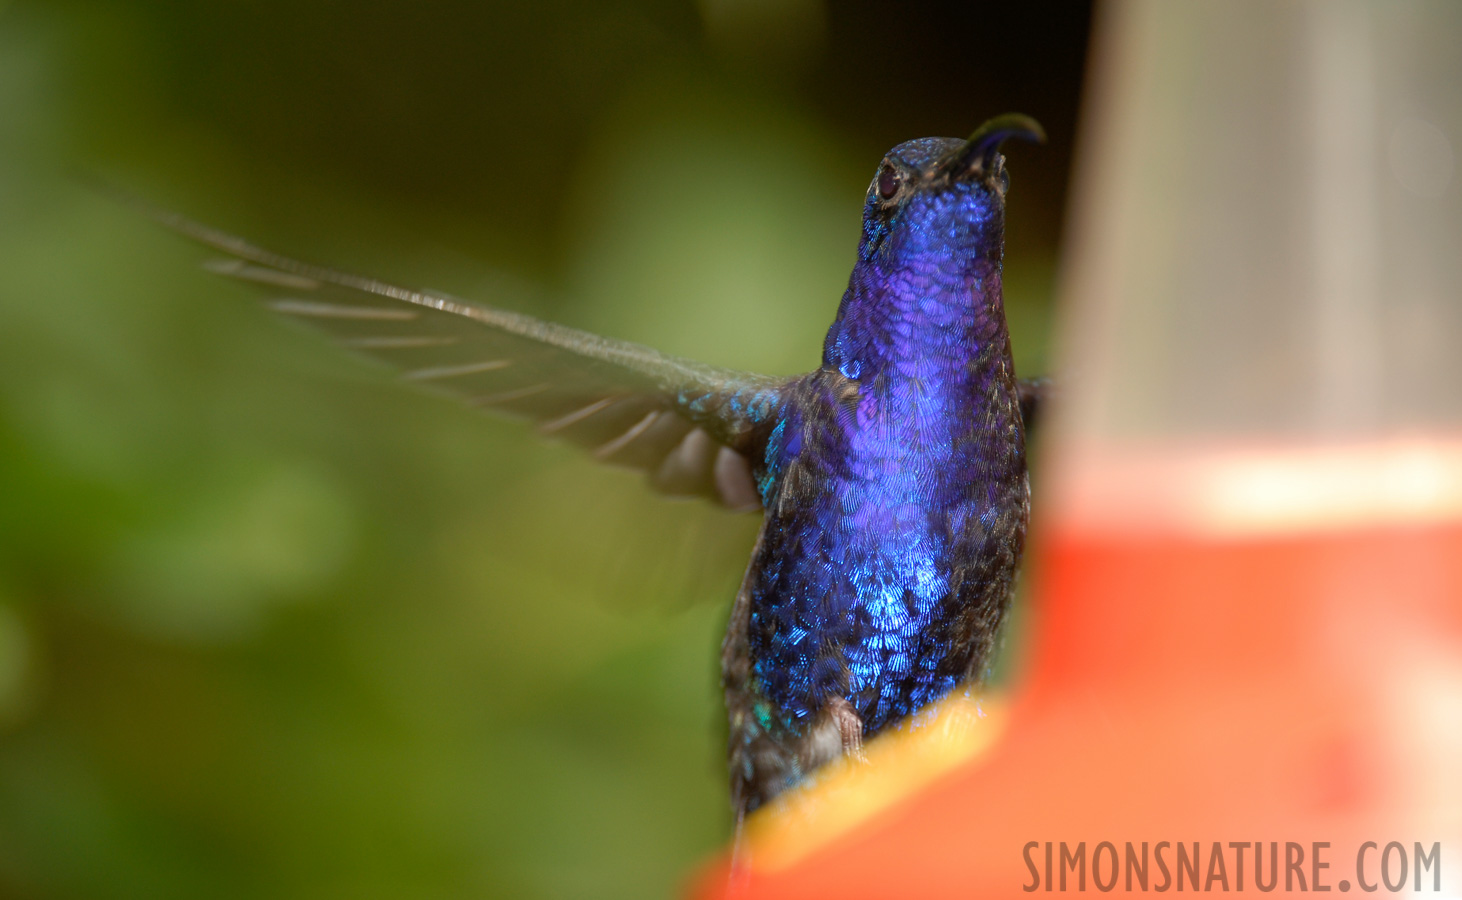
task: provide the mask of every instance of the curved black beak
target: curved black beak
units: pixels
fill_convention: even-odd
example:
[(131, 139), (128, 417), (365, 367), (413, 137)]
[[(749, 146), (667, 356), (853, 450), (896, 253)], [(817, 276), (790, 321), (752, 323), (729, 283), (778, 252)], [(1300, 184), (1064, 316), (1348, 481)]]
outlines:
[(950, 174), (955, 177), (971, 175), (980, 176), (993, 171), (1000, 147), (1006, 139), (1019, 138), (1035, 143), (1044, 143), (1047, 138), (1043, 129), (1032, 117), (1014, 113), (1009, 113), (991, 118), (977, 128), (964, 144), (952, 157), (948, 165)]

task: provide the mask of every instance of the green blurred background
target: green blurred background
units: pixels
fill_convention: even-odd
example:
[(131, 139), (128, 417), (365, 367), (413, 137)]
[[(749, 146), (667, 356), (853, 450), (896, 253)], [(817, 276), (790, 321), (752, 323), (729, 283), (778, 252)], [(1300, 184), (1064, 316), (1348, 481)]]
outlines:
[(721, 364), (785, 373), (813, 367), (853, 259), (862, 194), (884, 150), (912, 136), (966, 133), (987, 116), (1014, 109), (1042, 119), (1052, 143), (1013, 150), (1007, 291), (1019, 369), (1040, 371), (1088, 23), (1086, 4), (826, 3), (816, 0), (522, 0), (494, 3), (133, 0), (0, 1), (0, 895), (20, 897), (650, 897), (671, 895), (729, 833), (716, 662), (720, 632), (758, 522), (652, 496), (637, 479), (535, 439), (526, 429), (411, 390), (313, 336), (273, 320), (246, 292), (198, 270), (199, 252), (79, 185), (87, 172), (296, 256), (527, 311)]

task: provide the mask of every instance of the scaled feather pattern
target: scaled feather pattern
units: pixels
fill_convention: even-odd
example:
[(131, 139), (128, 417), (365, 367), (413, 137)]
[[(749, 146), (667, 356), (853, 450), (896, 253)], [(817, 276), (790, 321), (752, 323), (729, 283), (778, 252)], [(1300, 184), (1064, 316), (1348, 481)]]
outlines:
[(504, 310), (298, 262), (176, 215), (136, 204), (157, 221), (225, 255), (208, 268), (266, 291), (272, 310), (327, 332), (344, 345), (398, 368), (406, 381), (450, 391), (476, 406), (528, 418), (546, 434), (583, 445), (600, 461), (641, 470), (661, 493), (707, 497), (731, 509), (764, 512), (763, 528), (732, 610), (722, 653), (732, 800), (739, 819), (841, 753), (861, 753), (861, 742), (984, 674), (1012, 593), (1029, 514), (1024, 431), (1046, 390), (1045, 382), (1017, 382), (1011, 359), (1001, 286), (1006, 178), (999, 143), (1009, 136), (1039, 137), (1039, 126), (1022, 116), (990, 120), (968, 140), (932, 138), (906, 142), (889, 153), (869, 189), (856, 262), (816, 372), (794, 377), (770, 377), (710, 366)]
[(852, 713), (860, 736), (873, 734), (982, 674), (1011, 594), (1023, 543), (1029, 504), (1020, 391), (1013, 372), (1002, 302), (1003, 190), (981, 179), (940, 179), (939, 166), (964, 142), (927, 138), (896, 147), (888, 159), (909, 181), (925, 177), (936, 184), (909, 186), (909, 197), (893, 207), (871, 186), (857, 264), (825, 346), (823, 367), (789, 385), (757, 473), (767, 518), (731, 622), (723, 659), (730, 714), (733, 792), (740, 807), (751, 810), (847, 748), (846, 719)]

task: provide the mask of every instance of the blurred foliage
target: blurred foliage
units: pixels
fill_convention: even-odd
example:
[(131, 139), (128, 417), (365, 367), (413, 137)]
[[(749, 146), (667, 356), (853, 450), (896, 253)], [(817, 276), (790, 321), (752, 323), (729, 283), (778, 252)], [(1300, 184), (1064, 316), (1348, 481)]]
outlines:
[(80, 186), (69, 172), (92, 172), (292, 254), (537, 313), (723, 364), (786, 372), (813, 367), (852, 259), (865, 183), (887, 145), (924, 133), (964, 133), (986, 115), (1016, 107), (1045, 119), (1054, 144), (1016, 159), (1007, 283), (1020, 368), (1039, 369), (1086, 20), (1082, 4), (1025, 15), (1004, 9), (706, 0), (577, 0), (449, 5), (73, 1), (0, 4), (0, 895), (35, 897), (640, 897), (668, 895), (728, 834), (716, 665), (719, 635), (758, 523), (650, 496), (638, 482), (504, 423), (394, 384), (389, 376), (271, 318), (245, 293), (198, 270), (199, 253)]

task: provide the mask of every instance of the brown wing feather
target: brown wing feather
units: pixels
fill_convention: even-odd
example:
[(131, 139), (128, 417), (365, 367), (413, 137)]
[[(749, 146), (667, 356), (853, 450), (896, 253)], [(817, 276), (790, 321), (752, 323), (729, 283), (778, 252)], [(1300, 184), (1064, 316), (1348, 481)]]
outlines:
[(749, 460), (760, 458), (787, 380), (709, 366), (505, 310), (470, 303), (439, 293), (406, 289), (380, 281), (295, 261), (172, 213), (130, 201), (156, 221), (227, 256), (205, 264), (209, 270), (264, 290), (272, 310), (331, 334), (340, 344), (399, 369), (404, 380), (457, 394), (472, 405), (530, 419), (544, 434), (584, 446), (600, 461), (645, 471), (653, 488), (667, 494), (705, 496), (735, 510), (760, 510)]

